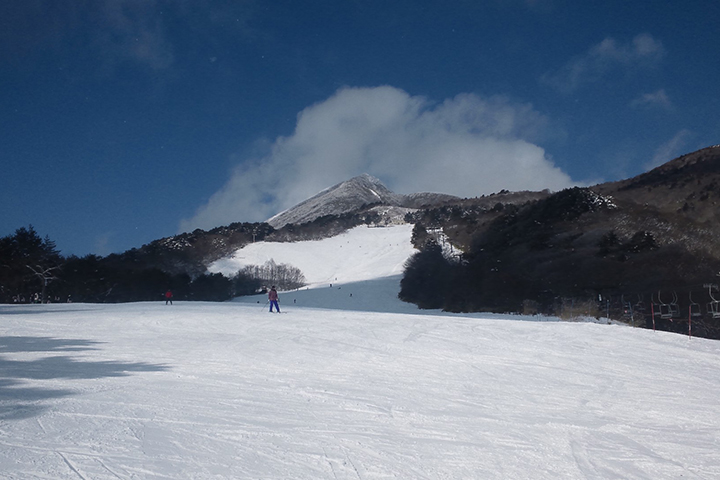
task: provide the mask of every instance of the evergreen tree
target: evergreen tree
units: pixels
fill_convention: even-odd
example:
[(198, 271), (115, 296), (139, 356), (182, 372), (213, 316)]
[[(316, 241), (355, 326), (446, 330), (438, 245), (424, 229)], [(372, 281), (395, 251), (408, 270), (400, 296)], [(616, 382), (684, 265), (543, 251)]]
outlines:
[(225, 301), (231, 299), (232, 289), (232, 284), (231, 280), (225, 277), (219, 272), (214, 274), (205, 274), (198, 277), (190, 284), (191, 295), (193, 300), (204, 301)]
[(9, 303), (16, 299), (24, 298), (29, 301), (37, 293), (40, 301), (45, 302), (47, 294), (47, 287), (49, 283), (57, 279), (57, 274), (62, 265), (63, 259), (56, 247), (55, 243), (46, 236), (43, 240), (34, 229), (31, 224), (28, 228), (22, 227), (16, 230), (14, 234), (0, 239), (0, 294), (3, 302)]
[(401, 290), (398, 297), (403, 301), (415, 303), (421, 308), (426, 309), (444, 308), (446, 295), (451, 284), (452, 272), (451, 266), (442, 253), (442, 248), (435, 242), (429, 241), (422, 250), (411, 257), (405, 265), (405, 273), (401, 283)]

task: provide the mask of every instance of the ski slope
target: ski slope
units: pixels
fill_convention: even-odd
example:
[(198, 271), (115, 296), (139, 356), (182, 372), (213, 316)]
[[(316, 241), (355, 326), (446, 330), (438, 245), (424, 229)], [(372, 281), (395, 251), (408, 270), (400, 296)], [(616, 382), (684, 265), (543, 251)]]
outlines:
[(615, 325), (336, 310), (286, 306), (287, 314), (268, 314), (263, 305), (236, 303), (178, 303), (169, 307), (160, 302), (117, 305), (38, 305), (0, 306), (0, 478), (7, 479), (458, 479), (561, 479), (713, 479), (720, 478), (720, 346), (718, 342)]
[[(553, 318), (500, 315), (451, 315), (436, 311), (422, 311), (397, 299), (400, 278), (393, 268), (403, 260), (401, 229), (363, 229), (353, 231), (333, 248), (324, 243), (322, 261), (308, 261), (303, 250), (256, 253), (303, 268), (314, 287), (279, 294), (283, 314), (268, 314), (265, 297), (249, 297), (226, 303), (184, 303), (0, 305), (0, 479), (45, 479), (366, 479), (718, 479), (720, 471), (720, 342), (593, 322), (561, 322)], [(344, 258), (388, 246), (375, 278), (370, 270)], [(290, 250), (298, 245), (274, 244)]]
[(332, 283), (355, 282), (400, 275), (403, 273), (405, 261), (416, 252), (410, 242), (413, 225), (406, 224), (384, 227), (356, 227), (340, 235), (318, 241), (306, 241), (290, 243), (260, 242), (250, 244), (226, 258), (216, 261), (208, 267), (209, 272), (233, 276), (246, 265), (261, 265), (270, 260), (274, 260), (276, 264), (286, 263), (300, 269), (304, 274), (310, 288), (328, 286)]

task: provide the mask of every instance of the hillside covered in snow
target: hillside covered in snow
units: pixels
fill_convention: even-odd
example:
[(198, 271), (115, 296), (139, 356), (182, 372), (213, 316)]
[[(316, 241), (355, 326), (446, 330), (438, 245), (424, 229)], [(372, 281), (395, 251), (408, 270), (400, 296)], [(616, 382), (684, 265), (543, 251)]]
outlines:
[(271, 260), (278, 264), (289, 264), (300, 269), (304, 275), (309, 287), (325, 286), (332, 283), (346, 283), (402, 275), (404, 264), (411, 255), (416, 252), (411, 243), (412, 225), (406, 224), (386, 227), (360, 226), (336, 236), (316, 241), (286, 242), (255, 242), (237, 250), (231, 256), (218, 260), (207, 267), (210, 272), (231, 276), (247, 265), (261, 265)]

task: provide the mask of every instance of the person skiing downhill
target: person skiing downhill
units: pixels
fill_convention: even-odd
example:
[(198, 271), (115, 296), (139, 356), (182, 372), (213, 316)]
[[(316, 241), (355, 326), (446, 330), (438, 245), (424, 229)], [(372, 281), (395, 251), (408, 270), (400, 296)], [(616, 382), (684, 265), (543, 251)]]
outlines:
[(280, 312), (278, 301), (279, 299), (277, 291), (275, 286), (273, 285), (268, 293), (268, 297), (270, 304), (270, 310), (271, 314), (273, 311), (273, 307), (274, 305), (276, 309), (279, 314)]

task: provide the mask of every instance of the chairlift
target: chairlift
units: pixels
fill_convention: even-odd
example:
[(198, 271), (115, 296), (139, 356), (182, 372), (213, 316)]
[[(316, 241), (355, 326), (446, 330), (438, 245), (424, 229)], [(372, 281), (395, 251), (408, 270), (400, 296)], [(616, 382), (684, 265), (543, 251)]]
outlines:
[(714, 287), (716, 288), (717, 286), (713, 284), (708, 284), (708, 290), (711, 301), (707, 305), (707, 311), (710, 317), (714, 319), (720, 318), (720, 300), (714, 297), (712, 292)]
[(702, 317), (702, 314), (700, 306), (698, 303), (693, 301), (692, 296), (692, 291), (690, 291), (689, 294), (689, 298), (690, 302), (689, 307), (689, 317), (692, 319), (698, 318)]
[(660, 305), (659, 301), (656, 301), (654, 293), (655, 292), (651, 293), (651, 311), (653, 316), (655, 317), (659, 317), (660, 315)]
[(637, 296), (638, 298), (637, 303), (633, 306), (633, 311), (640, 314), (644, 314), (646, 311), (646, 306), (644, 303), (644, 298), (642, 294), (638, 294)]
[(622, 318), (623, 318), (632, 322), (633, 327), (635, 327), (635, 323), (634, 308), (632, 302), (625, 300), (624, 295), (625, 294), (621, 294), (621, 298)]
[(632, 312), (633, 310), (631, 302), (624, 299), (624, 295), (621, 294), (621, 296), (622, 312), (623, 316), (632, 316)]
[(670, 319), (673, 317), (670, 305), (662, 302), (660, 294), (660, 291), (658, 291), (658, 309), (656, 313), (662, 319)]
[(677, 293), (673, 290), (673, 298), (670, 304), (669, 305), (670, 313), (672, 318), (679, 318), (681, 317), (680, 312), (680, 310), (678, 302), (678, 297)]

